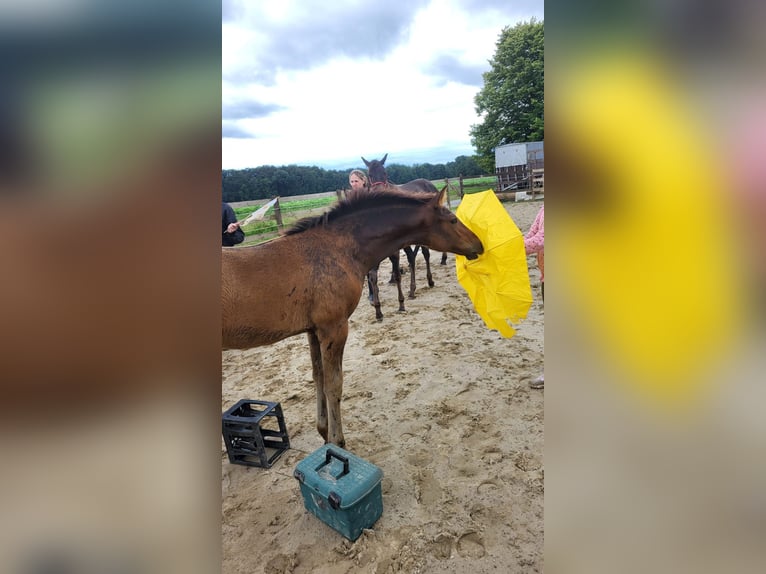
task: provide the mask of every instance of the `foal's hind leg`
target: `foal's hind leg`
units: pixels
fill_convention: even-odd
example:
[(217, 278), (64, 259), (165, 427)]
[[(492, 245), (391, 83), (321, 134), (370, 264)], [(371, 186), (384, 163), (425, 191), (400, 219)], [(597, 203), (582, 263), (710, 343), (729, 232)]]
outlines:
[(333, 325), (323, 326), (317, 329), (317, 336), (321, 353), (322, 367), (324, 375), (324, 398), (326, 402), (326, 410), (328, 426), (326, 441), (344, 447), (345, 443), (342, 426), (340, 407), (343, 383), (342, 361), (344, 349), (348, 334), (348, 324), (347, 319)]
[(369, 271), (367, 276), (369, 285), (372, 290), (372, 294), (371, 305), (375, 307), (376, 318), (379, 322), (383, 317), (381, 310), (381, 305), (379, 296), (378, 279), (378, 271), (379, 265), (377, 265)]
[(429, 287), (434, 287), (434, 283), (431, 271), (430, 262), (430, 251), (428, 247), (423, 246), (422, 249), (423, 255), (426, 262), (427, 278), (427, 282)]
[(440, 265), (446, 265), (447, 261), (447, 252), (443, 252), (442, 255), (440, 263)]
[(317, 409), (317, 430), (326, 442), (328, 438), (328, 425), (327, 404), (325, 399), (324, 382), (324, 373), (320, 341), (314, 332), (307, 332), (311, 356), (312, 370), (312, 374), (316, 389)]

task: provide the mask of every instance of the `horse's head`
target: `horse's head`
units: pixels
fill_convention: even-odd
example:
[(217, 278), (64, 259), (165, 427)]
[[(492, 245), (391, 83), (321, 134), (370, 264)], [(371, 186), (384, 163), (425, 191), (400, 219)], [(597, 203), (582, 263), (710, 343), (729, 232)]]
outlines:
[(423, 244), (431, 248), (444, 252), (449, 252), (464, 256), (471, 260), (476, 259), (484, 250), (481, 240), (468, 228), (444, 205), (446, 186), (441, 192), (428, 201), (425, 207), (427, 234)]
[(387, 173), (384, 166), (387, 156), (387, 152), (380, 161), (376, 159), (369, 161), (363, 157), (361, 158), (367, 167), (368, 169), (368, 177), (371, 185), (378, 183), (387, 183), (388, 181)]

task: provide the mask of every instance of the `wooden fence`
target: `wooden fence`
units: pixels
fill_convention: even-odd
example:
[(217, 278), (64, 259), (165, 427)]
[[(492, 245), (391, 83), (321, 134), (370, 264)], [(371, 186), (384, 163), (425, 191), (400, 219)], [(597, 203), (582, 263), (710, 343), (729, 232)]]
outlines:
[[(283, 228), (291, 225), (300, 218), (319, 215), (325, 212), (332, 204), (310, 209), (294, 209), (289, 206), (291, 202), (307, 199), (336, 197), (340, 201), (350, 189), (346, 188), (330, 192), (300, 196), (293, 196), (276, 199), (274, 206), (266, 214), (263, 219), (244, 226), (246, 237), (242, 245), (251, 245), (263, 242), (277, 237)], [(439, 190), (447, 189), (446, 202), (450, 209), (456, 208), (465, 193), (466, 186), (463, 176), (453, 178), (446, 178), (442, 180), (432, 180)], [(258, 206), (265, 205), (270, 199), (233, 203), (231, 207)], [(516, 194), (515, 190), (503, 193), (498, 186), (495, 191), (501, 200), (512, 200)], [(542, 191), (542, 187), (534, 186), (538, 192)]]

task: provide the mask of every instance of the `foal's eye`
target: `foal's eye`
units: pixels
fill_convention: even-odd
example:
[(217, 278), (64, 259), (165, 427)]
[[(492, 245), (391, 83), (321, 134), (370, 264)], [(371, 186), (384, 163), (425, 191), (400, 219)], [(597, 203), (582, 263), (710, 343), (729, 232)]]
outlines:
[(458, 218), (457, 217), (453, 217), (451, 221), (452, 224), (456, 224), (458, 222)]

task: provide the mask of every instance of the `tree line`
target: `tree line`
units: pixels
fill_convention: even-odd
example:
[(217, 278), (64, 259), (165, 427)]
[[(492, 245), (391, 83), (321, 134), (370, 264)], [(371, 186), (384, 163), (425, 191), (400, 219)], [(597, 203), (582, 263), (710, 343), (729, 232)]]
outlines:
[[(476, 113), (483, 120), (470, 128), (471, 142), (477, 154), (472, 156), (460, 156), (445, 164), (385, 165), (390, 179), (393, 183), (402, 183), (419, 178), (434, 180), (462, 176), (471, 177), (494, 173), (494, 152), (496, 146), (510, 143), (540, 141), (544, 140), (544, 22), (532, 20), (503, 28), (498, 38), (494, 57), (489, 61), (490, 69), (483, 74), (484, 86), (474, 99)], [(326, 192), (348, 187), (348, 173), (352, 168), (345, 170), (328, 170), (317, 167), (290, 165), (286, 166), (264, 166), (240, 170), (223, 170), (223, 201), (232, 202)]]
[[(348, 188), (348, 175), (352, 168), (345, 170), (329, 170), (314, 166), (300, 166), (296, 165), (278, 166), (268, 165), (238, 170), (230, 169), (222, 171), (222, 199), (227, 203), (271, 198), (276, 196), (285, 197), (299, 195), (320, 193)], [(420, 178), (431, 180), (460, 177), (477, 177), (484, 174), (475, 156), (458, 156), (455, 160), (444, 164), (423, 163), (410, 166), (399, 164), (387, 164), (386, 169), (391, 182), (401, 183)]]

